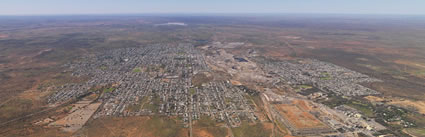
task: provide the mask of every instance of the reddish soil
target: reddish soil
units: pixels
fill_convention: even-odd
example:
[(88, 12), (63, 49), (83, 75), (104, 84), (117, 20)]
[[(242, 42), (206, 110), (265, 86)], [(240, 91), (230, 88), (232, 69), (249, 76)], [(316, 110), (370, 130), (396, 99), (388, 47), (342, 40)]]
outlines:
[(325, 126), (325, 125), (311, 114), (305, 111), (304, 111), (297, 106), (293, 105), (283, 104), (276, 104), (275, 107), (279, 110), (280, 114), (287, 118), (293, 125), (300, 129), (305, 128), (320, 128)]

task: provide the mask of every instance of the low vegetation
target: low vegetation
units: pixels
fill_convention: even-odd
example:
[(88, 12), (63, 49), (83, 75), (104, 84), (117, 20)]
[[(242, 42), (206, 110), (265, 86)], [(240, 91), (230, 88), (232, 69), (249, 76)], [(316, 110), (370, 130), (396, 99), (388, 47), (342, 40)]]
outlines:
[(265, 129), (265, 127), (260, 123), (254, 124), (250, 124), (246, 122), (241, 122), (243, 123), (239, 126), (241, 127), (232, 128), (233, 134), (234, 132), (235, 137), (266, 137), (271, 135), (271, 130)]
[(155, 116), (150, 117), (130, 117), (124, 118), (120, 117), (104, 118), (94, 120), (87, 124), (84, 128), (77, 132), (78, 135), (91, 137), (94, 136), (103, 136), (107, 137), (122, 136), (132, 136), (153, 137), (151, 136), (160, 137), (173, 137), (181, 135), (182, 137), (186, 134), (179, 133), (183, 131), (183, 127), (181, 125), (176, 119), (165, 117)]

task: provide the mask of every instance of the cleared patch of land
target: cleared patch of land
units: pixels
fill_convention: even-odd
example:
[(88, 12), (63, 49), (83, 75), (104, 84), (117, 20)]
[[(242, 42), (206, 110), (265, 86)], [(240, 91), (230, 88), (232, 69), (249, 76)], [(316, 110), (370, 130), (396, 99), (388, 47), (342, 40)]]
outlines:
[(311, 114), (304, 110), (298, 106), (287, 104), (277, 104), (273, 106), (275, 106), (281, 115), (283, 115), (293, 125), (298, 129), (309, 128), (327, 128), (327, 126), (320, 121)]
[(197, 86), (195, 87), (199, 87), (203, 85), (202, 84), (210, 82), (212, 79), (213, 81), (213, 78), (211, 74), (207, 72), (200, 72), (196, 74), (193, 77), (192, 81), (192, 85)]
[(94, 113), (101, 104), (102, 103), (98, 103), (88, 104), (91, 102), (83, 101), (79, 101), (81, 102), (77, 102), (78, 106), (76, 107), (82, 107), (80, 108), (72, 108), (71, 111), (73, 113), (71, 113), (67, 116), (61, 119), (50, 124), (48, 125), (51, 126), (60, 127), (65, 131), (70, 132), (74, 132), (81, 128), (89, 119)]

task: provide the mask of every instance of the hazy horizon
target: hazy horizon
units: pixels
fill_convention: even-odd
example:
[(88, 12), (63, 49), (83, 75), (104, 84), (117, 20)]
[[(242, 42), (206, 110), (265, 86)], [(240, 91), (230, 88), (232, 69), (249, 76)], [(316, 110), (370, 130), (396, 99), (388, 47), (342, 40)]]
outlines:
[(394, 0), (376, 0), (372, 1), (368, 0), (346, 1), (334, 0), (305, 0), (301, 1), (285, 0), (270, 0), (266, 2), (260, 2), (252, 0), (245, 0), (223, 1), (225, 0), (209, 1), (183, 0), (178, 2), (170, 0), (155, 1), (147, 0), (142, 1), (128, 0), (121, 1), (105, 0), (96, 0), (86, 1), (80, 0), (68, 1), (40, 0), (36, 2), (28, 0), (11, 1), (1, 2), (0, 7), (0, 15), (84, 15), (137, 14), (248, 14), (253, 13), (264, 14), (262, 13), (271, 14), (360, 14), (383, 15), (425, 15), (425, 8), (423, 8), (425, 1), (417, 0), (404, 1)]

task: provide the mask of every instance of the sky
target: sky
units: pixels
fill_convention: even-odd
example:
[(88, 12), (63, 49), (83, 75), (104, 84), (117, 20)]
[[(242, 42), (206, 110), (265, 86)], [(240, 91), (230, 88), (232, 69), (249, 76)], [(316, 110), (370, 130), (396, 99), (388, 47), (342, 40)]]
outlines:
[(0, 15), (50, 15), (73, 14), (132, 14), (155, 13), (244, 13), (317, 13), (321, 14), (325, 13), (340, 14), (402, 14), (425, 15), (425, 0), (0, 0)]

